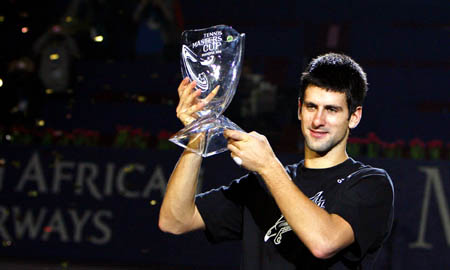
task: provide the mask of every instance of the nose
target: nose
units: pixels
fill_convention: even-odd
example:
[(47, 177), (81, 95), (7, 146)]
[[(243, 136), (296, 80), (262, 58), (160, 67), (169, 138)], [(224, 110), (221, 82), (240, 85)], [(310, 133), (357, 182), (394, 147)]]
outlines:
[(317, 128), (325, 125), (325, 112), (322, 110), (320, 109), (316, 111), (313, 117), (313, 119), (312, 123), (314, 128)]

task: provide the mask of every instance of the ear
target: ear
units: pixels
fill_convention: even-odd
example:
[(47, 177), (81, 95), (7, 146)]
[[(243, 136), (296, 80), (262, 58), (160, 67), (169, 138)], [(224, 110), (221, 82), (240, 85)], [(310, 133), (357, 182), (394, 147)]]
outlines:
[(349, 128), (351, 129), (356, 128), (360, 121), (362, 117), (362, 106), (358, 106), (355, 110), (350, 117), (349, 124)]
[(301, 104), (302, 106), (300, 98), (298, 98), (298, 118), (301, 122)]

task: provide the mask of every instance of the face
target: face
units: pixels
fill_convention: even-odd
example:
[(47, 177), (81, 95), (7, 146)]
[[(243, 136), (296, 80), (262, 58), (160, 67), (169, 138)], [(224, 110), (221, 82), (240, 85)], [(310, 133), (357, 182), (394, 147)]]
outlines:
[(307, 151), (312, 151), (322, 155), (334, 149), (340, 149), (345, 152), (346, 141), (349, 132), (349, 128), (355, 128), (361, 119), (362, 108), (359, 106), (349, 119), (349, 112), (345, 93), (341, 93), (327, 90), (316, 86), (311, 85), (306, 88), (304, 96), (303, 104), (299, 104), (299, 109), (298, 116), (301, 121), (301, 129), (305, 139), (305, 146)]

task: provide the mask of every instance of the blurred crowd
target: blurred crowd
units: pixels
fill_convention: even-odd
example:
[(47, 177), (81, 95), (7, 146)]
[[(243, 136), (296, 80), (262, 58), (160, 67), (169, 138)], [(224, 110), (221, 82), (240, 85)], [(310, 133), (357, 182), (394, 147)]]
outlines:
[[(156, 0), (114, 1), (94, 0), (36, 1), (4, 0), (0, 5), (0, 28), (2, 33), (0, 78), (1, 82), (1, 125), (21, 124), (32, 125), (39, 119), (46, 94), (72, 94), (74, 86), (74, 64), (78, 61), (95, 59), (109, 61), (128, 61), (141, 57), (150, 57), (154, 61), (174, 61), (178, 53), (178, 36), (184, 24), (178, 0)], [(147, 40), (144, 44), (141, 39)]]

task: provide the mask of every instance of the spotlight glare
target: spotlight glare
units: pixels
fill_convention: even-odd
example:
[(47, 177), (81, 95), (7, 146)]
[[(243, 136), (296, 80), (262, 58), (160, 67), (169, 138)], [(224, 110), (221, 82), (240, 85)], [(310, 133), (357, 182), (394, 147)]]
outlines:
[(59, 54), (57, 53), (53, 53), (55, 54), (52, 54), (49, 56), (50, 60), (54, 61), (52, 60), (58, 60), (59, 58)]
[(138, 99), (138, 102), (142, 103), (146, 101), (146, 97), (144, 96), (138, 96), (137, 101)]
[(38, 120), (37, 123), (37, 125), (42, 127), (43, 126), (45, 125), (45, 121), (43, 120)]
[(21, 30), (21, 32), (25, 34), (26, 33), (28, 33), (29, 29), (28, 27), (22, 27)]
[(94, 41), (97, 42), (102, 42), (103, 40), (103, 36), (99, 35), (98, 35), (94, 37)]
[(70, 23), (71, 23), (73, 19), (72, 18), (71, 16), (67, 16), (65, 19), (65, 22)]
[(0, 87), (4, 86), (3, 85), (3, 81), (0, 77)]

